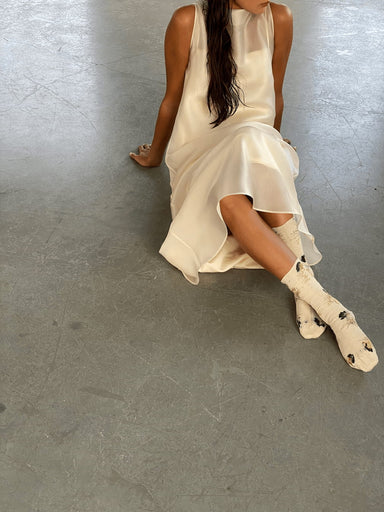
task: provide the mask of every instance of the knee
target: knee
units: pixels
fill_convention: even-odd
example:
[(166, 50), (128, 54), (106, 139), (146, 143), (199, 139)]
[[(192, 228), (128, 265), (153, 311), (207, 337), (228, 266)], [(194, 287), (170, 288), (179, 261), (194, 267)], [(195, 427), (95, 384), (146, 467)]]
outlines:
[(223, 211), (230, 213), (238, 209), (239, 208), (239, 204), (245, 199), (245, 196), (238, 194), (233, 194), (235, 195), (227, 196), (223, 197), (220, 201), (220, 207), (221, 211), (225, 210)]
[(235, 211), (236, 211), (238, 200), (238, 196), (234, 195), (230, 195), (225, 197), (221, 199), (219, 203), (221, 212), (224, 219), (224, 220), (232, 217)]
[(250, 203), (247, 196), (238, 194), (236, 195), (230, 195), (223, 198), (219, 202), (222, 215), (224, 219), (231, 218), (238, 213), (241, 208), (245, 206), (249, 207)]
[(282, 226), (291, 219), (293, 218), (293, 214), (278, 213), (264, 212), (260, 211), (259, 214), (268, 225), (273, 228)]

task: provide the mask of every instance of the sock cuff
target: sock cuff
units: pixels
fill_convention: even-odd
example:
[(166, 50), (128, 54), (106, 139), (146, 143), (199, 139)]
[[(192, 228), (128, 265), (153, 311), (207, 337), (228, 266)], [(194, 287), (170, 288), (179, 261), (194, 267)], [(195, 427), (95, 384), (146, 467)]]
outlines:
[(297, 258), (301, 258), (305, 262), (305, 258), (301, 236), (296, 221), (293, 217), (281, 226), (272, 229), (288, 247), (295, 255)]
[(290, 236), (294, 234), (298, 231), (298, 226), (293, 216), (292, 218), (287, 221), (282, 225), (277, 227), (272, 228), (278, 235), (283, 234), (287, 236)]
[(297, 275), (301, 268), (301, 265), (306, 265), (299, 259), (301, 258), (297, 258), (292, 266), (289, 271), (285, 274), (281, 280), (281, 283), (284, 284), (291, 290), (297, 280)]

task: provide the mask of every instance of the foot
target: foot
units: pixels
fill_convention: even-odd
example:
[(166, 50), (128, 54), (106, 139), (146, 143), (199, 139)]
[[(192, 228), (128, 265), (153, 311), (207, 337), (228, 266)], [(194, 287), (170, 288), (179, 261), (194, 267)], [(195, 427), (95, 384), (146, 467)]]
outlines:
[[(318, 315), (311, 306), (301, 299), (295, 296), (296, 306), (296, 320), (301, 336), (306, 339), (314, 339), (320, 337), (326, 329), (326, 324), (320, 319)], [(306, 261), (301, 240), (301, 237), (295, 220), (293, 217), (284, 224), (278, 227), (272, 228), (275, 232), (296, 256), (304, 262)]]
[(319, 316), (309, 304), (296, 296), (295, 295), (296, 309), (296, 320), (299, 331), (302, 337), (306, 339), (314, 339), (319, 338), (323, 334), (326, 329), (327, 325), (321, 320)]
[(357, 323), (354, 314), (343, 306), (340, 302), (325, 291), (315, 278), (307, 264), (297, 259), (295, 263), (281, 281), (284, 284), (297, 296), (312, 306), (326, 323), (330, 326), (334, 333), (341, 353), (346, 362), (353, 368), (366, 372), (370, 371), (378, 364), (378, 357), (375, 348), (364, 332), (360, 328)]

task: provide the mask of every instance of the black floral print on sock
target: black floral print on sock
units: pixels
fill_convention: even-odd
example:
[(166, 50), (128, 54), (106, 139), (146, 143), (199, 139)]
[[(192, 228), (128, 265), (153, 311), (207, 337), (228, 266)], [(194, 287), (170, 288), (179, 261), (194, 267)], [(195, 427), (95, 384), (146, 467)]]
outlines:
[(346, 311), (342, 311), (341, 313), (340, 311), (339, 318), (341, 319), (345, 319), (347, 317), (347, 313)]
[(299, 272), (300, 272), (301, 268), (301, 262), (299, 262), (301, 261), (297, 262), (296, 267), (296, 271)]
[(350, 363), (354, 364), (355, 362), (355, 358), (353, 354), (349, 354), (347, 357)]
[(305, 263), (306, 262), (306, 258), (305, 255), (302, 255), (301, 257), (301, 261)]
[(319, 319), (320, 318), (314, 317), (314, 322), (320, 327), (325, 327), (326, 324)]
[(363, 342), (363, 343), (365, 350), (367, 350), (371, 352), (373, 352), (373, 348), (371, 342), (370, 343), (368, 339), (367, 342)]

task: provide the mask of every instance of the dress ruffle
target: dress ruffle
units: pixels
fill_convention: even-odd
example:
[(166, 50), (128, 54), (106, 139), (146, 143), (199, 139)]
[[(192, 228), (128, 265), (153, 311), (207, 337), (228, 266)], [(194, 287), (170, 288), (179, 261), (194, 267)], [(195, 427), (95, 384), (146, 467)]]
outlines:
[(299, 161), (296, 151), (282, 139), (281, 134), (271, 126), (257, 121), (247, 121), (234, 124), (230, 123), (211, 130), (209, 134), (189, 142), (166, 154), (166, 163), (170, 172), (172, 221), (168, 234), (159, 251), (168, 261), (180, 270), (188, 281), (195, 285), (199, 284), (199, 272), (224, 272), (232, 268), (263, 268), (241, 249), (235, 238), (228, 234), (227, 228), (221, 214), (219, 203), (224, 196), (235, 194), (243, 194), (251, 197), (253, 201), (253, 208), (260, 211), (293, 214), (298, 226), (307, 260), (310, 265), (318, 263), (322, 257), (314, 242), (314, 237), (309, 231), (298, 199), (294, 183), (299, 171)]

